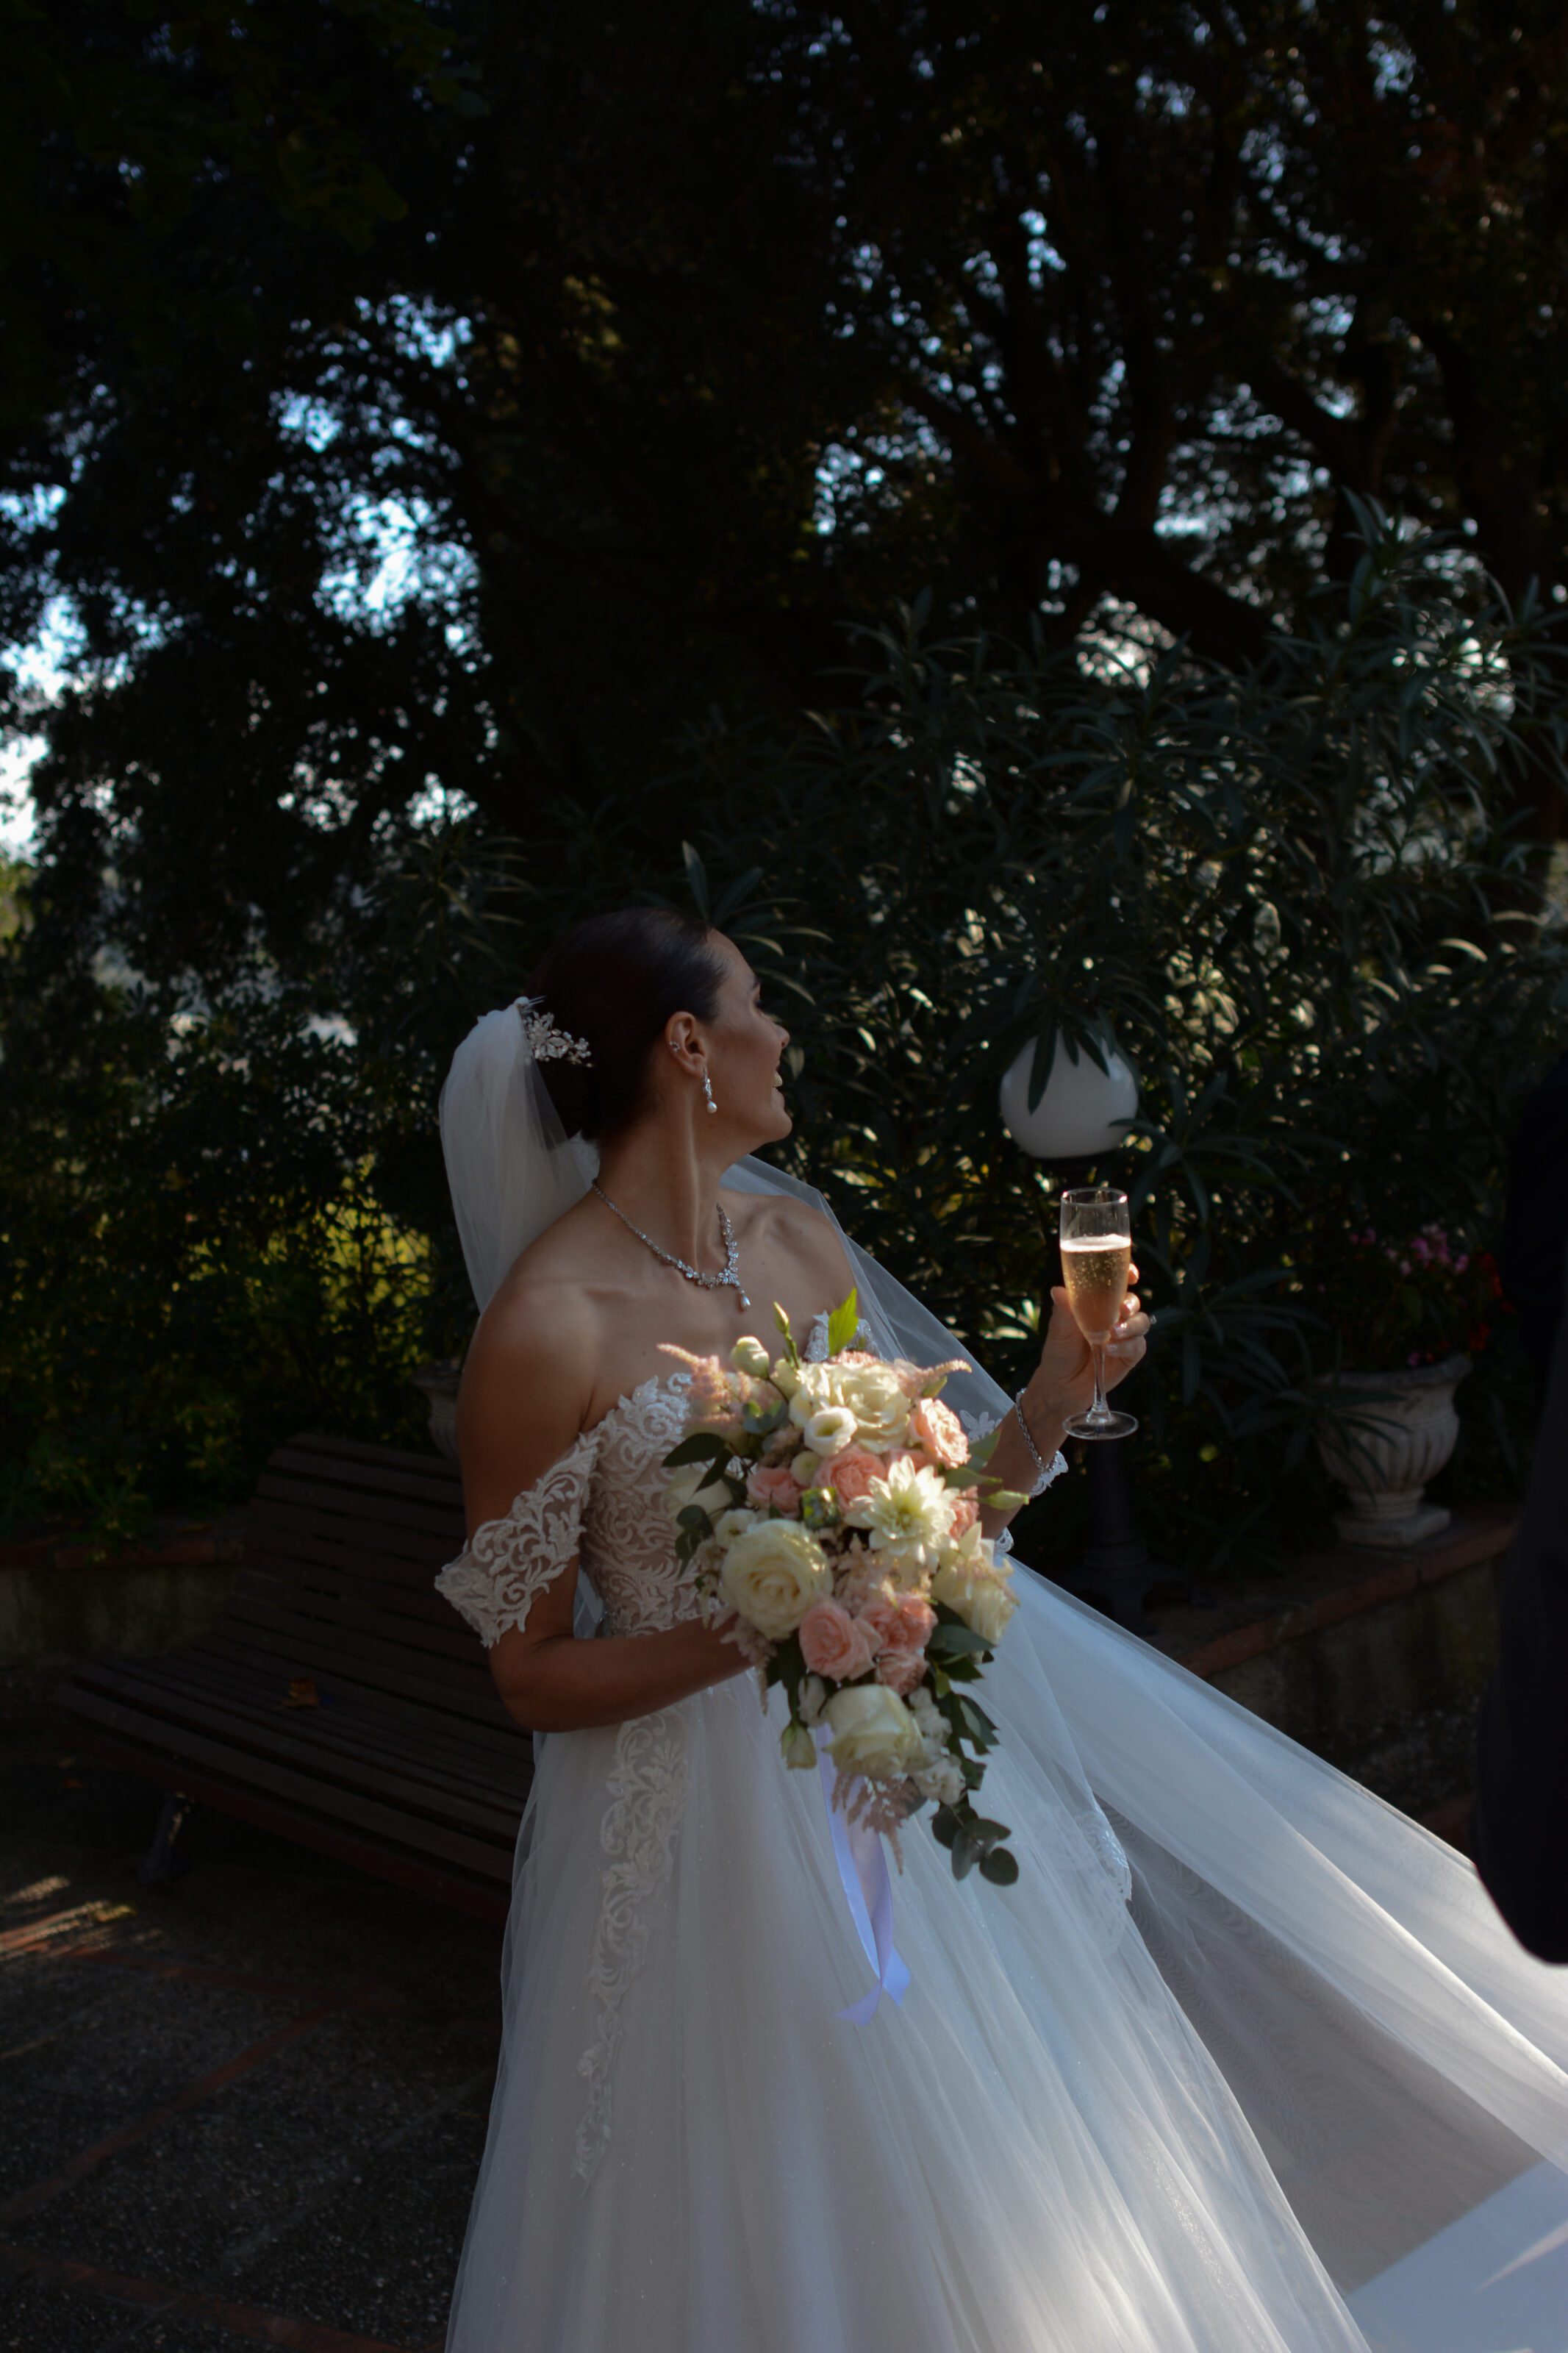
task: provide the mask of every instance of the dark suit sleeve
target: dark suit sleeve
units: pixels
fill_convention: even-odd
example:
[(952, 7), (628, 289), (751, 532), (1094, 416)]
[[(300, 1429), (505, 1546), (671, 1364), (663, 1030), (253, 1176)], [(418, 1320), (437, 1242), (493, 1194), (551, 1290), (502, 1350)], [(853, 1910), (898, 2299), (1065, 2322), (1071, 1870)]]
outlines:
[(1517, 1314), (1521, 1345), (1544, 1390), (1561, 1312), (1562, 1279), (1568, 1252), (1568, 1055), (1564, 1055), (1524, 1103), (1511, 1149), (1506, 1212), (1500, 1250), (1500, 1273), (1506, 1297)]
[(1500, 1612), (1499, 1669), (1483, 1699), (1478, 1731), (1478, 1798), (1472, 1834), (1473, 1852), (1483, 1880), (1510, 1926), (1527, 1948), (1544, 1960), (1568, 1964), (1568, 1306), (1556, 1334), (1546, 1401), (1521, 1524), (1505, 1569)]

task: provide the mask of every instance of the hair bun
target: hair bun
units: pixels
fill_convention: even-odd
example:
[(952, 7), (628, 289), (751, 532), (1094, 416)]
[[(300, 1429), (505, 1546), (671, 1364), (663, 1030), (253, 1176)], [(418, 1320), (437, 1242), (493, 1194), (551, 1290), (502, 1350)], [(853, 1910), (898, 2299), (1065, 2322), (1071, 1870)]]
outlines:
[(597, 1140), (615, 1135), (636, 1120), (645, 1102), (648, 1051), (674, 1013), (686, 1011), (700, 1021), (714, 1018), (724, 970), (710, 925), (678, 911), (644, 906), (593, 916), (576, 924), (547, 951), (529, 986), (556, 1030), (587, 1045), (587, 1065), (561, 1054), (539, 1060), (536, 1067), (567, 1134)]

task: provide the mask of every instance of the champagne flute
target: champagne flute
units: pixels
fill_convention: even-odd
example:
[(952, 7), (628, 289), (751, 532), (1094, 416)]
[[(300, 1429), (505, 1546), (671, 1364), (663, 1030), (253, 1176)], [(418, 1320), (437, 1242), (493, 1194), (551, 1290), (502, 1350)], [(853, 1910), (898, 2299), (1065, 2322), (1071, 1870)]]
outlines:
[(1128, 1196), (1108, 1187), (1063, 1190), (1060, 1208), (1060, 1242), (1065, 1283), (1072, 1314), (1091, 1350), (1096, 1396), (1089, 1411), (1068, 1417), (1063, 1426), (1071, 1436), (1089, 1440), (1121, 1438), (1137, 1430), (1137, 1419), (1107, 1405), (1104, 1382), (1104, 1350), (1119, 1324), (1131, 1267), (1131, 1233)]

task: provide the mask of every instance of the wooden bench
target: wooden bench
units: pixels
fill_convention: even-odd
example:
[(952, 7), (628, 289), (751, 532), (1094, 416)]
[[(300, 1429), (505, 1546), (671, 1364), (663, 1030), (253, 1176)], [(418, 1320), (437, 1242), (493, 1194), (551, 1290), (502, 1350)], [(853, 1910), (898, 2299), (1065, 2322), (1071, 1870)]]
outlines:
[(204, 1641), (169, 1656), (95, 1662), (79, 1668), (56, 1695), (76, 1741), (112, 1764), (156, 1781), (170, 1794), (160, 1831), (160, 1861), (189, 1801), (204, 1802), (463, 1909), (500, 1917), (509, 1901), (514, 1841), (531, 1772), (531, 1744), (499, 1703), (480, 1644), (431, 1583), (464, 1539), (458, 1470), (438, 1457), (316, 1436), (300, 1436), (275, 1451), (262, 1473), (228, 1607)]

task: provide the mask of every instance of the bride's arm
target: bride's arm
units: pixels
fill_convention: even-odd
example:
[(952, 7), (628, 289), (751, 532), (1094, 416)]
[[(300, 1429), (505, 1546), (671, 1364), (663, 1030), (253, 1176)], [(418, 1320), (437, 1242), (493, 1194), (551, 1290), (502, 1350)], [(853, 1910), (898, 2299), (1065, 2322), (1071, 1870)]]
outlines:
[[(466, 1365), (457, 1421), (468, 1533), (509, 1514), (515, 1500), (536, 1484), (578, 1440), (591, 1400), (596, 1337), (586, 1313), (572, 1303), (551, 1298), (488, 1315), (478, 1331)], [(572, 1632), (577, 1565), (575, 1557), (534, 1593), (522, 1625), (508, 1627), (486, 1653), (502, 1703), (525, 1730), (546, 1732), (613, 1725), (658, 1709), (745, 1670), (736, 1646), (693, 1620), (648, 1634), (580, 1641)]]
[[(1049, 1463), (1061, 1444), (1067, 1417), (1088, 1409), (1094, 1394), (1092, 1356), (1070, 1312), (1066, 1290), (1058, 1285), (1051, 1291), (1052, 1310), (1038, 1364), (1016, 1407), (1004, 1417), (986, 1470), (1004, 1487), (1027, 1495), (1039, 1477), (1039, 1461)], [(1124, 1301), (1116, 1337), (1106, 1346), (1104, 1370), (1107, 1389), (1120, 1382), (1144, 1356), (1150, 1319), (1132, 1293)], [(1014, 1514), (989, 1511), (981, 1516), (985, 1534), (998, 1534)], [(1019, 1425), (1020, 1412), (1027, 1425), (1028, 1438)]]

